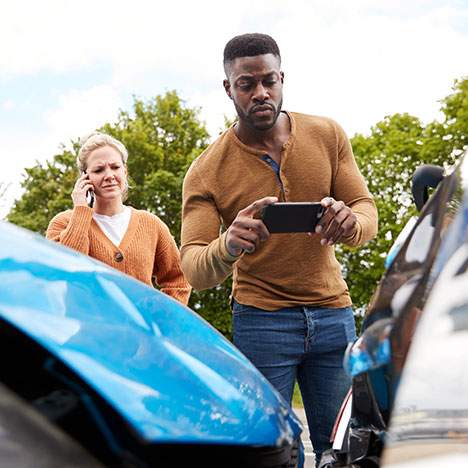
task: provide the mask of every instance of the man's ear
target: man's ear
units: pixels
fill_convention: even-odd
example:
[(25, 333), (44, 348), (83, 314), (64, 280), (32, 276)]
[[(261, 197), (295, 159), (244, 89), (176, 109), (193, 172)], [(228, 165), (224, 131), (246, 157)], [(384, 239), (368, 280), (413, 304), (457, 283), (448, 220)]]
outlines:
[(224, 79), (223, 81), (223, 85), (226, 93), (230, 99), (232, 99), (231, 88), (231, 86), (228, 79)]
[(284, 81), (284, 72), (282, 71), (280, 71), (280, 76), (281, 82), (283, 85)]

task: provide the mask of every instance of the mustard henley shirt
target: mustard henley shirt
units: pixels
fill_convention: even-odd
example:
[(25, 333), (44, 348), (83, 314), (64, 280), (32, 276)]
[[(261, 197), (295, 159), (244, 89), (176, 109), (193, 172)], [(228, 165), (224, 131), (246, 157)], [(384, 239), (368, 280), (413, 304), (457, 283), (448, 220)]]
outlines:
[(327, 196), (340, 200), (352, 209), (357, 218), (356, 228), (352, 235), (341, 241), (350, 246), (359, 246), (374, 237), (377, 231), (377, 209), (355, 161), (350, 143), (341, 127), (331, 119), (287, 112), (291, 125), (291, 134), (282, 149), (279, 179), (264, 157), (266, 153), (247, 146), (237, 138), (233, 127), (227, 130), (194, 161), (186, 175), (183, 188), (182, 234), (181, 254), (183, 271), (193, 288), (201, 290), (217, 286), (233, 273), (233, 296), (239, 303), (269, 310), (305, 305), (337, 308), (351, 305), (351, 300), (332, 246), (322, 246), (318, 235), (309, 236), (305, 233), (273, 234), (251, 254), (244, 253), (239, 257), (230, 256), (225, 247), (225, 230), (232, 222), (239, 211), (258, 199), (268, 196), (276, 196), (281, 201), (319, 201)]

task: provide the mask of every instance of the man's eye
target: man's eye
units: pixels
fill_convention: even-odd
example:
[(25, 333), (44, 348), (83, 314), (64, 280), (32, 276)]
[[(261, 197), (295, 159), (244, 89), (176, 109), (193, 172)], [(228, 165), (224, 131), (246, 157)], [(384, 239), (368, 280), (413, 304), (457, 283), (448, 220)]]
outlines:
[(251, 88), (252, 84), (248, 82), (241, 82), (243, 83), (239, 83), (239, 88), (242, 90), (249, 90), (247, 89)]
[(264, 83), (265, 86), (270, 87), (274, 86), (277, 82), (277, 80), (266, 80)]

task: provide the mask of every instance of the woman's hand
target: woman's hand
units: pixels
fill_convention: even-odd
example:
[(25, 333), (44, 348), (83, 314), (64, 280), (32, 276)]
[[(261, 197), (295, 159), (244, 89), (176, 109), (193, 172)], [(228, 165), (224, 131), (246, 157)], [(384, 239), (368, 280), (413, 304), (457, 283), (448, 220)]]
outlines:
[(78, 179), (75, 184), (74, 188), (71, 195), (73, 202), (74, 206), (88, 206), (87, 199), (86, 195), (88, 190), (93, 190), (94, 188), (91, 182), (90, 182), (87, 174), (83, 173)]

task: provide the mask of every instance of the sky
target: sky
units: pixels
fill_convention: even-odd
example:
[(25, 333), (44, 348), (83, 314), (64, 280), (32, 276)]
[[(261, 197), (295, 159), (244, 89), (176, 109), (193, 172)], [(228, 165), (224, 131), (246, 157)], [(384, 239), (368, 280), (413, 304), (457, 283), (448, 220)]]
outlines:
[(450, 93), (455, 79), (468, 75), (468, 0), (275, 0), (199, 1), (112, 0), (49, 0), (33, 1), (2, 2), (0, 10), (0, 183), (8, 189), (0, 202), (0, 218), (5, 216), (21, 192), (20, 184), (26, 168), (51, 158), (65, 145), (115, 119), (119, 109), (131, 111), (134, 96), (147, 99), (174, 89), (188, 105), (198, 107), (211, 135), (215, 137), (224, 124), (224, 116), (233, 118), (234, 110), (222, 87), (223, 74), (222, 55), (225, 43), (235, 35), (250, 32), (262, 32), (272, 35), (279, 44), (285, 76), (283, 107), (288, 110), (331, 117), (341, 124), (350, 137), (356, 133), (369, 133), (371, 127), (387, 115), (406, 111), (426, 122), (440, 117), (439, 101)]

